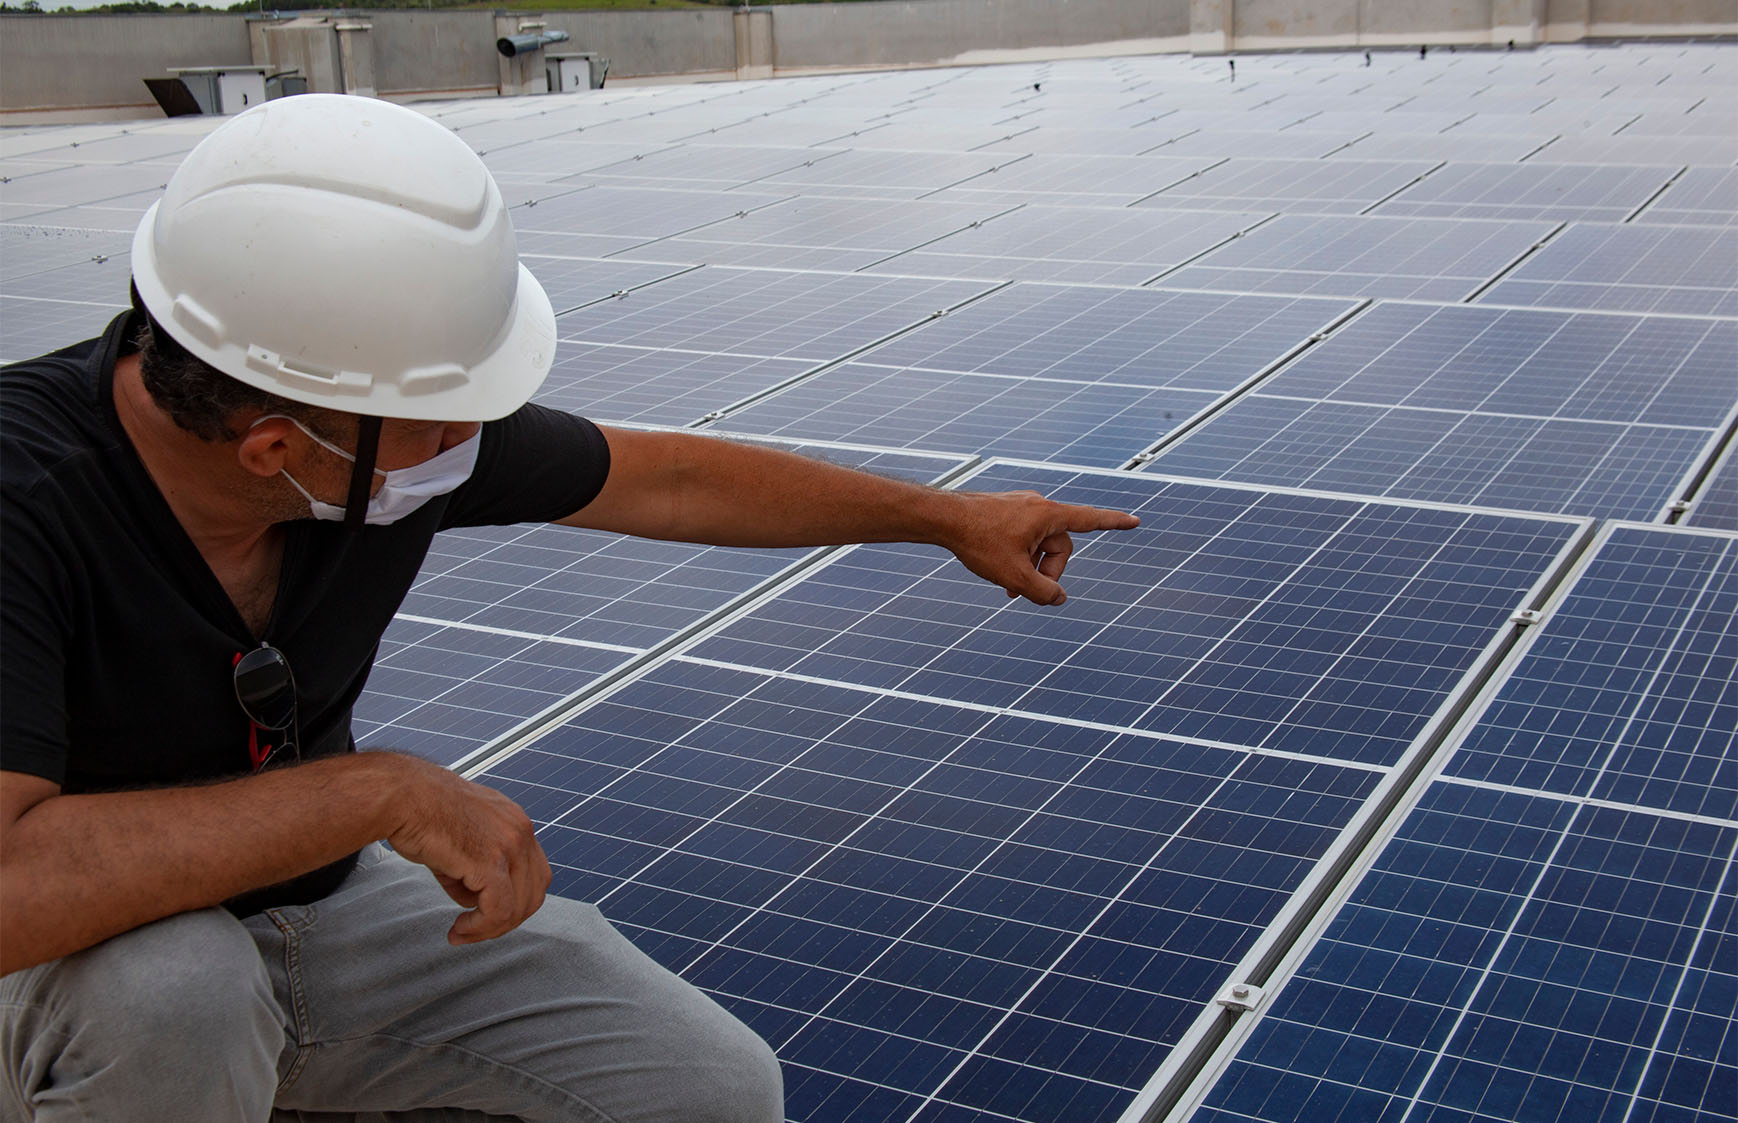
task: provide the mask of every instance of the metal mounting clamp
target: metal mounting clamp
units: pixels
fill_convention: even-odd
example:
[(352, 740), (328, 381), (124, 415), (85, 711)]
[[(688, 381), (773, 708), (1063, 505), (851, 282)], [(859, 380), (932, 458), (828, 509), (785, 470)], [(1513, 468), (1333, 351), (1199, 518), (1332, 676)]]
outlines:
[(1263, 988), (1254, 984), (1239, 982), (1228, 985), (1215, 999), (1216, 1004), (1235, 1011), (1246, 1012), (1255, 1010), (1265, 996), (1265, 992)]

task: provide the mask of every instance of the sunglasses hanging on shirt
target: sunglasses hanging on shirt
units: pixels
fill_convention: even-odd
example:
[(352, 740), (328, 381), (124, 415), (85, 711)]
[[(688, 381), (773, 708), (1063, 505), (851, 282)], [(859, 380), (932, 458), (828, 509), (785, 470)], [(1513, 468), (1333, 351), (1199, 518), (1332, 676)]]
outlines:
[(253, 769), (257, 773), (275, 761), (300, 760), (297, 696), (293, 674), (286, 658), (277, 648), (263, 645), (237, 656), (234, 663), (234, 688), (238, 702), (251, 723), (249, 747)]

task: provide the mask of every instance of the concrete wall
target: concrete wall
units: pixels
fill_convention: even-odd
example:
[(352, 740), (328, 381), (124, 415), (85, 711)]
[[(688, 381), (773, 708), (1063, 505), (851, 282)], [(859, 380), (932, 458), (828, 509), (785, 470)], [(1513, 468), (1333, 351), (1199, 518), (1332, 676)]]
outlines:
[(598, 52), (610, 58), (612, 77), (639, 77), (690, 74), (717, 75), (734, 73), (736, 53), (733, 15), (728, 8), (718, 10), (551, 12), (542, 16), (550, 28), (567, 30), (571, 38), (560, 49)]
[(1738, 22), (1738, 0), (1588, 0), (1588, 34), (1597, 37), (1623, 37), (1658, 33), (1668, 28), (1677, 33), (1716, 34)]
[(414, 10), (383, 10), (369, 13), (376, 88), (379, 93), (400, 95), (449, 93), (455, 96), (483, 96), (497, 91), (499, 79), (493, 15), (486, 11), (419, 12)]
[[(512, 14), (570, 33), (563, 50), (596, 51), (611, 59), (611, 79), (752, 77), (826, 69), (902, 67), (1087, 53), (1200, 52), (1457, 43), (1504, 45), (1652, 35), (1738, 35), (1738, 0), (882, 0), (861, 3), (776, 6), (752, 10), (586, 11)], [(254, 62), (246, 15), (0, 16), (0, 122), (44, 119), (43, 108), (148, 117), (158, 112), (140, 79), (165, 75), (167, 67)], [(481, 95), (501, 90), (501, 70), (494, 48), (496, 14), (485, 11), (392, 10), (366, 13), (374, 88), (387, 97)]]
[[(1571, 42), (1585, 39), (1677, 35), (1731, 35), (1738, 32), (1738, 0), (1193, 0), (1195, 51), (1217, 51), (1439, 44), (1505, 45), (1510, 39), (1523, 46), (1547, 42)], [(1223, 32), (1215, 42), (1203, 41), (1217, 30)]]
[(1189, 8), (1185, 0), (888, 0), (878, 3), (784, 5), (773, 9), (773, 55), (776, 69), (894, 66), (948, 63), (984, 51), (1014, 51), (1160, 39), (1176, 39), (1180, 50), (1189, 30)]
[(0, 16), (0, 108), (9, 111), (72, 106), (140, 108), (139, 117), (161, 113), (142, 80), (146, 77), (167, 77), (167, 67), (251, 63), (249, 37), (245, 18), (229, 15), (146, 15), (36, 16)]

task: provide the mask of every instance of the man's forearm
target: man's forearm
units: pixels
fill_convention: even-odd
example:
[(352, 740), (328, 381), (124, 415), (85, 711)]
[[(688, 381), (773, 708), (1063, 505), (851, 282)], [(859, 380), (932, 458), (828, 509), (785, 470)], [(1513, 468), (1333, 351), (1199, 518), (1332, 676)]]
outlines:
[(787, 546), (832, 545), (866, 541), (942, 541), (962, 500), (960, 495), (835, 465), (764, 446), (692, 435), (608, 430), (612, 459), (610, 482), (599, 499), (567, 522), (635, 535), (730, 546)]
[(985, 493), (946, 491), (884, 478), (771, 449), (679, 434), (605, 430), (613, 459), (604, 489), (590, 505), (562, 521), (566, 524), (650, 537), (733, 546), (817, 546), (880, 541), (911, 541), (944, 546), (979, 577), (1040, 605), (1058, 605), (1066, 599), (1059, 582), (1073, 546), (1070, 534), (1134, 528), (1140, 520), (1126, 513), (1052, 501), (1032, 492)]
[(361, 753), (273, 771), (245, 779), (208, 785), (89, 795), (56, 795), (37, 803), (6, 827), (0, 861), (0, 973), (54, 959), (160, 918), (217, 904), (248, 891), (280, 883), (334, 861), (390, 833), (399, 761), (387, 754)]

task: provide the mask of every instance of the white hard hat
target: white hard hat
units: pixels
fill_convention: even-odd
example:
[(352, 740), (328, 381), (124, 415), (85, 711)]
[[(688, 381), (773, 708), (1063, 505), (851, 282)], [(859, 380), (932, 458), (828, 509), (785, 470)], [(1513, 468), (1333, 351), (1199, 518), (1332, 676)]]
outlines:
[(193, 355), (242, 382), (295, 401), (365, 415), (439, 421), (494, 421), (526, 403), (554, 362), (555, 328), (552, 308), (541, 286), (519, 262), (507, 208), (492, 177), (477, 156), (449, 130), (410, 109), (366, 97), (312, 94), (269, 100), (217, 128), (186, 157), (135, 233), (132, 255), (133, 282), (152, 317)]

